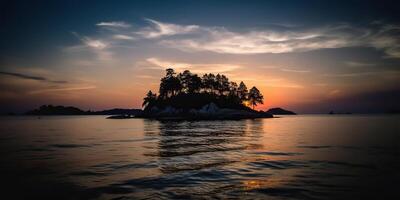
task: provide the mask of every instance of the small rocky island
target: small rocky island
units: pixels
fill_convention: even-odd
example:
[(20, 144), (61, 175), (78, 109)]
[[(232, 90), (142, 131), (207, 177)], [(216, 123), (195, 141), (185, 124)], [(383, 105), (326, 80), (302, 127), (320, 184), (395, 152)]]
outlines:
[(149, 91), (144, 99), (143, 104), (144, 109), (141, 115), (136, 117), (164, 119), (235, 119), (258, 118), (270, 118), (274, 116), (270, 113), (254, 110), (255, 106), (259, 104), (263, 104), (263, 96), (257, 88), (253, 86), (249, 91), (243, 82), (238, 83), (230, 81), (225, 75), (204, 74), (201, 78), (196, 74), (192, 73), (188, 70), (183, 71), (182, 73), (176, 74), (174, 70), (170, 68), (166, 70), (166, 75), (161, 80), (158, 95)]
[(276, 107), (278, 108), (272, 108), (266, 111), (268, 113), (275, 115), (296, 115), (296, 113), (292, 111), (286, 110), (282, 108)]

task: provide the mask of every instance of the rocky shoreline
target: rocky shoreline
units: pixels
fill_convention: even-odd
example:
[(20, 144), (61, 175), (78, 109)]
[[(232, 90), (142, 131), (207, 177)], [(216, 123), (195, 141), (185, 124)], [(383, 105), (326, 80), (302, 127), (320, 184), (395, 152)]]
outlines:
[(109, 117), (107, 118), (114, 119), (140, 118), (154, 119), (167, 120), (231, 120), (244, 119), (267, 118), (271, 118), (274, 116), (269, 113), (261, 111), (250, 110), (242, 110), (226, 108), (219, 108), (215, 103), (210, 103), (205, 105), (199, 109), (177, 109), (173, 107), (169, 106), (162, 109), (157, 107), (153, 107), (149, 110), (137, 116), (119, 115)]

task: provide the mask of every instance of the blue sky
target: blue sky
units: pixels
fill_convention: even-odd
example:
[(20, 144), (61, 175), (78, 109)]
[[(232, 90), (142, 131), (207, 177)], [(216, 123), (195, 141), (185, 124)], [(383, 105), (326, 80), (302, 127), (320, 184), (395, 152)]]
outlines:
[(87, 109), (102, 109), (116, 107), (140, 107), (142, 98), (148, 89), (157, 90), (159, 79), (166, 67), (172, 67), (179, 71), (187, 69), (200, 74), (208, 72), (227, 74), (234, 81), (243, 80), (249, 86), (256, 85), (266, 97), (266, 103), (258, 109), (281, 106), (305, 113), (327, 112), (331, 109), (356, 112), (366, 112), (398, 108), (400, 72), (399, 68), (400, 50), (400, 20), (396, 13), (400, 13), (395, 1), (344, 1), (340, 2), (312, 1), (103, 1), (37, 1), (33, 2), (15, 1), (5, 1), (1, 6), (1, 15), (0, 82), (2, 111), (22, 111), (43, 104), (57, 104), (72, 105)]

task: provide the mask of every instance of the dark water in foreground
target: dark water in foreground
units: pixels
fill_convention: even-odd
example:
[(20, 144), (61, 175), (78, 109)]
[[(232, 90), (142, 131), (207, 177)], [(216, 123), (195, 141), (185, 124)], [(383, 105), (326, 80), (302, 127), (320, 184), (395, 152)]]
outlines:
[(190, 199), (206, 199), (210, 198), (231, 199), (353, 199), (399, 197), (400, 177), (400, 116), (341, 116), (307, 115), (268, 119), (228, 121), (165, 122), (138, 119), (118, 120), (109, 120), (102, 116), (43, 117), (39, 119), (32, 117), (3, 117), (0, 121), (0, 149), (1, 195), (13, 199), (33, 197), (60, 199), (167, 199), (171, 198)]

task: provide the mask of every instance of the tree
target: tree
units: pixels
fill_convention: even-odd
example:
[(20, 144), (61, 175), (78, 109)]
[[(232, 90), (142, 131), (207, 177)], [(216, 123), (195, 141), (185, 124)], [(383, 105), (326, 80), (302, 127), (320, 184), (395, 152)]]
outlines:
[(201, 86), (202, 82), (201, 78), (196, 74), (192, 74), (189, 70), (185, 70), (184, 72), (179, 74), (178, 77), (182, 86), (182, 91), (190, 94), (200, 91)]
[(263, 104), (263, 97), (260, 92), (256, 87), (251, 88), (250, 93), (249, 92), (246, 85), (242, 82), (238, 85), (237, 83), (230, 81), (225, 75), (219, 74), (215, 75), (211, 73), (205, 74), (200, 78), (197, 74), (191, 73), (188, 69), (178, 74), (172, 69), (168, 68), (164, 77), (161, 79), (158, 96), (150, 90), (143, 100), (143, 107), (147, 110), (152, 107), (156, 106), (162, 108), (169, 105), (178, 108), (198, 108), (212, 102), (223, 108), (243, 109), (250, 104), (254, 110), (257, 104)]
[(237, 96), (237, 93), (238, 87), (237, 83), (232, 81), (231, 83), (230, 81), (229, 88), (229, 95), (232, 96)]
[(196, 74), (194, 74), (190, 76), (190, 80), (188, 84), (188, 93), (190, 94), (195, 93), (200, 91), (201, 87), (201, 78)]
[(205, 92), (208, 93), (214, 94), (215, 92), (216, 80), (216, 76), (214, 74), (210, 73), (211, 74), (204, 74), (201, 81), (202, 81), (202, 87)]
[(150, 90), (149, 90), (146, 96), (143, 100), (142, 108), (143, 107), (147, 107), (147, 106), (152, 104), (156, 101), (157, 95)]
[(219, 88), (220, 86), (219, 91), (220, 95), (225, 95), (225, 93), (229, 93), (230, 85), (229, 79), (224, 75), (221, 75), (220, 79), (219, 80)]
[(263, 96), (260, 92), (256, 87), (252, 87), (249, 92), (248, 96), (248, 100), (250, 104), (251, 105), (252, 105), (254, 111), (254, 107), (258, 104), (263, 104)]
[(160, 87), (159, 91), (160, 95), (159, 94), (160, 98), (166, 98), (171, 96), (175, 96), (177, 93), (181, 91), (182, 87), (182, 86), (179, 79), (175, 76), (174, 75), (175, 73), (173, 69), (169, 68), (167, 69), (166, 70), (166, 76), (161, 79)]
[(247, 86), (242, 82), (244, 81), (241, 81), (237, 90), (238, 96), (239, 98), (242, 102), (247, 100), (248, 93)]
[(222, 84), (221, 86), (222, 79), (221, 81), (222, 76), (219, 74), (218, 73), (215, 77), (215, 82), (214, 80), (213, 86), (214, 90), (218, 91), (218, 95), (219, 93), (221, 96)]
[(174, 76), (174, 74), (176, 74), (174, 70), (175, 69), (169, 68), (167, 68), (166, 71), (166, 76), (164, 77), (170, 78)]

